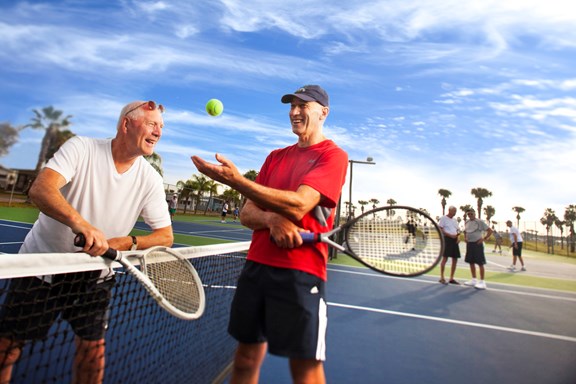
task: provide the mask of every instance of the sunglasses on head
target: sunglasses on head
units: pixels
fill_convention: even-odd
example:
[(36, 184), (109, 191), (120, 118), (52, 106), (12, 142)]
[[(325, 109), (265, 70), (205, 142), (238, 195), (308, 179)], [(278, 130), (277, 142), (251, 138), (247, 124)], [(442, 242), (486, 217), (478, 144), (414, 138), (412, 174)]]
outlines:
[(152, 101), (147, 101), (131, 109), (124, 114), (124, 116), (128, 116), (127, 115), (143, 106), (147, 106), (148, 111), (149, 110), (154, 110), (158, 109), (163, 114), (165, 110), (162, 104), (157, 104), (156, 102)]

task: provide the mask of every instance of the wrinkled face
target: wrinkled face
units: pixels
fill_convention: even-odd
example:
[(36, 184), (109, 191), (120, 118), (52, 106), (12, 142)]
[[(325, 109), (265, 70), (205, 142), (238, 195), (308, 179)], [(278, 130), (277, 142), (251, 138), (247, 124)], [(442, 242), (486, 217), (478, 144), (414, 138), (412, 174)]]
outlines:
[(448, 212), (448, 216), (450, 217), (454, 217), (455, 216), (457, 211), (456, 208), (452, 207), (454, 208), (449, 208)]
[(289, 114), (292, 130), (297, 136), (308, 136), (315, 132), (327, 115), (328, 108), (316, 102), (307, 102), (296, 97), (293, 97)]
[(136, 151), (141, 155), (145, 156), (152, 155), (156, 144), (161, 139), (162, 131), (164, 125), (161, 111), (157, 109), (153, 110), (144, 111), (140, 114), (126, 116), (127, 136), (129, 144), (134, 146)]
[(467, 211), (467, 215), (470, 220), (474, 220), (475, 218), (475, 212), (473, 211), (469, 211), (468, 213)]

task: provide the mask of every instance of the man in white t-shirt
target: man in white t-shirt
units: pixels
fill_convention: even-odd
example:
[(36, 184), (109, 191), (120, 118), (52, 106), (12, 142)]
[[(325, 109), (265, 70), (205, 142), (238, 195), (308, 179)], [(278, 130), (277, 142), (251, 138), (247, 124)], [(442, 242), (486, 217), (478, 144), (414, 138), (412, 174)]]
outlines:
[[(444, 252), (440, 266), (440, 278), (439, 282), (443, 284), (448, 284), (448, 283), (457, 285), (460, 283), (454, 279), (458, 258), (461, 257), (459, 246), (459, 224), (454, 218), (458, 209), (451, 205), (448, 210), (448, 214), (440, 218), (438, 225), (444, 234), (445, 242), (445, 247)], [(452, 258), (452, 261), (450, 275), (450, 279), (447, 281), (444, 276), (445, 266), (448, 258)]]
[[(83, 251), (93, 256), (103, 255), (109, 247), (119, 250), (144, 249), (157, 245), (172, 246), (173, 238), (170, 216), (166, 204), (162, 178), (142, 156), (151, 155), (162, 134), (164, 108), (152, 101), (138, 101), (127, 104), (122, 110), (117, 125), (116, 137), (112, 139), (95, 139), (76, 136), (67, 141), (41, 171), (29, 191), (29, 197), (42, 212), (24, 241), (19, 253), (41, 253), (76, 252), (80, 248), (73, 246), (76, 234), (83, 234), (86, 240)], [(41, 339), (46, 336), (51, 325), (59, 315), (70, 323), (75, 334), (76, 346), (72, 382), (87, 383), (101, 383), (104, 375), (105, 333), (107, 326), (106, 313), (114, 280), (111, 270), (58, 275), (15, 279), (6, 301), (14, 304), (4, 307), (0, 317), (0, 382), (10, 382), (13, 364), (19, 359), (25, 341)], [(23, 303), (34, 303), (39, 290), (47, 292), (51, 300), (59, 301), (55, 311), (44, 311), (42, 303), (29, 305)], [(153, 229), (150, 234), (134, 237), (129, 234), (140, 216)], [(19, 321), (18, 310), (37, 315), (38, 325)], [(64, 299), (56, 293), (65, 283), (71, 293)], [(81, 283), (71, 281), (73, 277), (81, 279)]]
[(513, 261), (512, 264), (508, 269), (511, 271), (516, 271), (516, 263), (518, 259), (521, 264), (521, 271), (526, 271), (525, 265), (522, 257), (523, 239), (517, 227), (514, 227), (511, 220), (507, 220), (506, 224), (509, 228), (510, 247), (512, 248)]
[(223, 223), (227, 222), (225, 220), (229, 207), (227, 200), (223, 205), (222, 207), (221, 216), (221, 222)]

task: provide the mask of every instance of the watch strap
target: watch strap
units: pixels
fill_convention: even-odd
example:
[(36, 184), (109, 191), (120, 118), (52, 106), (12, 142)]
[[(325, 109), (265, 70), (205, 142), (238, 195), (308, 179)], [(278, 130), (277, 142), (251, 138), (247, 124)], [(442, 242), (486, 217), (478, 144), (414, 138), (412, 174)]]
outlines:
[(135, 251), (133, 250), (137, 250), (137, 245), (138, 247), (137, 240), (136, 236), (131, 235), (132, 241), (132, 245), (130, 249), (130, 250)]

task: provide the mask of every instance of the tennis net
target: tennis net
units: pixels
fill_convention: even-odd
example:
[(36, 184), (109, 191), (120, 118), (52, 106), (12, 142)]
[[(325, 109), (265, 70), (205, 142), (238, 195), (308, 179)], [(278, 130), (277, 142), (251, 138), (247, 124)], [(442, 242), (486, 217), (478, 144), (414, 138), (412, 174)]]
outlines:
[[(249, 242), (241, 242), (176, 249), (191, 260), (203, 283), (206, 296), (206, 309), (201, 319), (189, 321), (178, 319), (165, 312), (135, 279), (124, 272), (119, 264), (112, 264), (116, 272), (109, 308), (108, 327), (105, 338), (106, 349), (105, 354), (106, 363), (104, 378), (104, 383), (216, 383), (225, 380), (227, 371), (231, 363), (236, 343), (227, 333), (227, 323), (230, 303), (233, 295), (237, 278), (244, 263)], [(11, 383), (58, 383), (71, 382), (75, 349), (74, 336), (70, 322), (60, 316), (49, 329), (47, 335), (39, 340), (26, 342), (19, 360), (13, 367)], [(77, 272), (90, 273), (99, 272), (110, 263), (101, 258), (91, 257), (85, 254), (0, 254), (0, 313), (7, 308), (6, 298), (8, 291), (14, 289), (10, 282), (25, 277)], [(11, 322), (19, 328), (27, 321), (27, 315), (19, 314), (17, 319), (9, 319), (5, 316), (0, 317), (0, 321)], [(13, 303), (13, 307), (23, 303)]]

